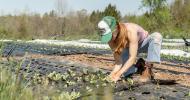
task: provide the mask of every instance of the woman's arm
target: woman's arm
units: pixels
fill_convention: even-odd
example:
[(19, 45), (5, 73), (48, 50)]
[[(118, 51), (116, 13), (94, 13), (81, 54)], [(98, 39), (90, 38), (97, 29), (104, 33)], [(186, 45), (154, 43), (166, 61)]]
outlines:
[(121, 68), (122, 67), (120, 55), (114, 53), (114, 57), (115, 63), (114, 68), (111, 73), (110, 75), (113, 75), (117, 73)]

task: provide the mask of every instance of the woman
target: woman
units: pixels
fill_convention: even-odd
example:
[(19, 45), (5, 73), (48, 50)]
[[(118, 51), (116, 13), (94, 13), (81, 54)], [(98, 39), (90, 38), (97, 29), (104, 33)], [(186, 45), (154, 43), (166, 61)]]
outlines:
[(101, 41), (104, 43), (108, 43), (113, 52), (114, 57), (115, 61), (115, 65), (113, 70), (110, 75), (111, 79), (115, 82), (119, 80), (121, 76), (126, 74), (127, 75), (131, 74), (131, 71), (136, 73), (137, 69), (137, 68), (133, 66), (136, 60), (137, 55), (140, 53), (147, 53), (147, 57), (144, 67), (141, 73), (140, 81), (145, 82), (150, 81), (153, 75), (152, 74), (151, 68), (152, 68), (154, 63), (160, 63), (160, 54), (162, 39), (162, 37), (160, 33), (156, 32), (149, 35), (148, 32), (138, 25), (133, 23), (121, 23), (117, 22), (115, 18), (110, 16), (106, 16), (98, 23), (98, 27), (101, 35)]

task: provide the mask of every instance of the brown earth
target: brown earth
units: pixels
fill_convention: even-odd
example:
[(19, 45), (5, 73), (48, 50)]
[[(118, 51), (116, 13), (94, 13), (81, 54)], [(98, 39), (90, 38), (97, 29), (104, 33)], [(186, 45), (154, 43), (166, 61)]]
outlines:
[[(164, 61), (160, 63), (162, 64), (158, 64), (154, 65), (154, 69), (153, 70), (155, 75), (155, 79), (168, 80), (174, 80), (179, 84), (183, 85), (184, 86), (190, 86), (190, 65), (188, 64), (178, 64), (165, 61)], [(29, 56), (32, 58), (45, 58), (51, 60), (60, 61), (67, 60), (72, 61), (78, 63), (80, 63), (84, 65), (89, 65), (95, 67), (109, 70), (113, 69), (114, 61), (113, 56), (111, 55), (90, 55), (85, 54), (73, 55), (61, 56), (57, 56), (39, 55), (33, 54)]]

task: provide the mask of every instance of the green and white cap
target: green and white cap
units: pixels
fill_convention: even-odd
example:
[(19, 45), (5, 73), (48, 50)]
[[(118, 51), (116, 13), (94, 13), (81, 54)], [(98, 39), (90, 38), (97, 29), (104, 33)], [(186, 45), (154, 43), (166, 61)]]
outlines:
[(115, 18), (110, 16), (108, 16), (104, 17), (98, 24), (98, 26), (101, 36), (101, 42), (103, 43), (107, 43), (111, 40), (112, 36), (112, 32), (115, 30), (116, 26), (116, 19)]

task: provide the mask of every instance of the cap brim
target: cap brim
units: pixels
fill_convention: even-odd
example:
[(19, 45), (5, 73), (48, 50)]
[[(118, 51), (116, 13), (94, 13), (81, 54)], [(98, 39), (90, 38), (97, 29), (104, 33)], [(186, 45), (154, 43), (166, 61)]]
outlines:
[(109, 34), (103, 35), (101, 37), (101, 43), (108, 43), (112, 38), (112, 34), (110, 32)]

